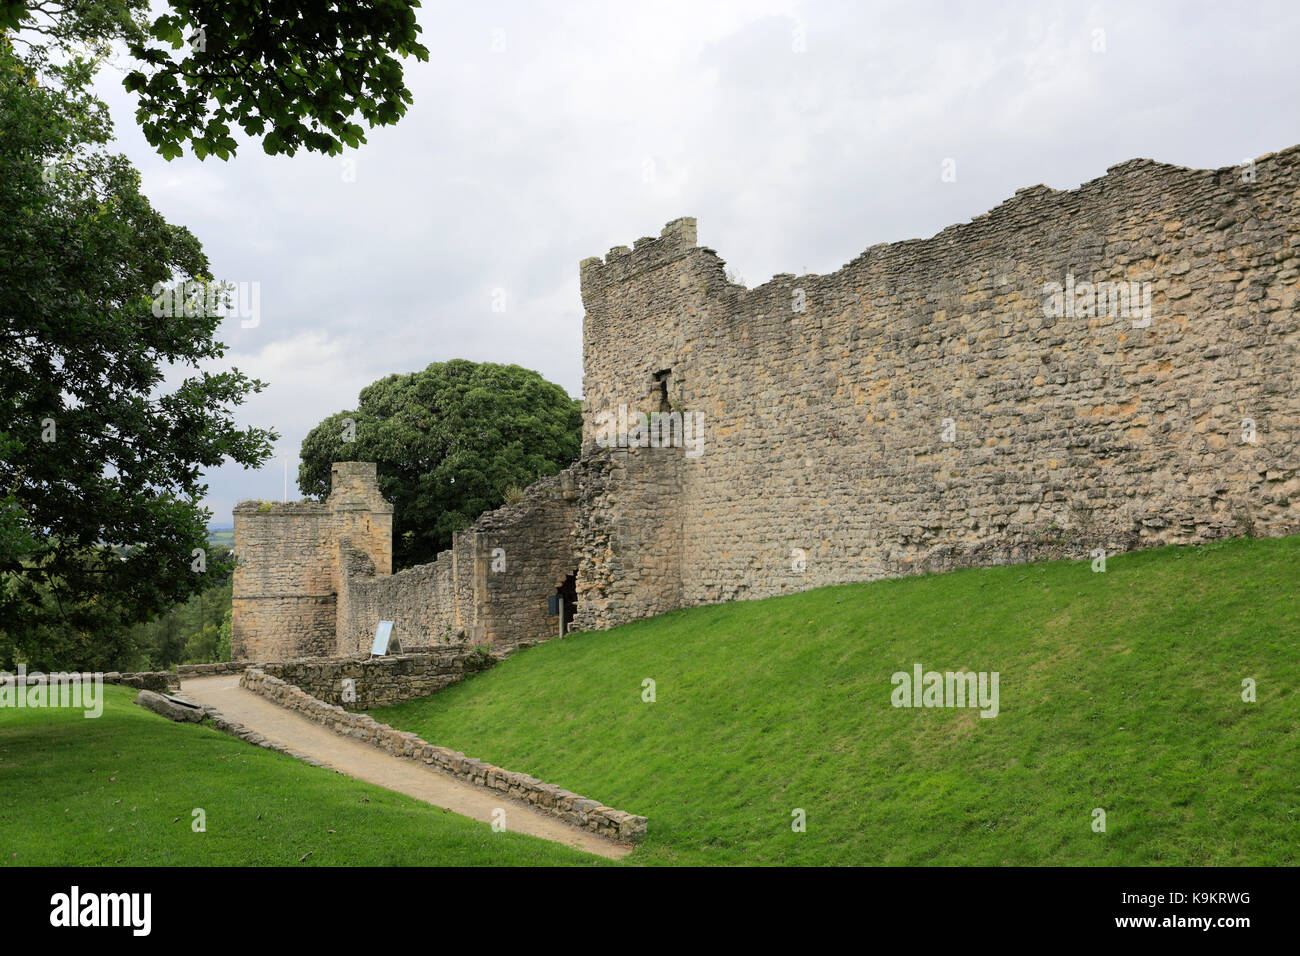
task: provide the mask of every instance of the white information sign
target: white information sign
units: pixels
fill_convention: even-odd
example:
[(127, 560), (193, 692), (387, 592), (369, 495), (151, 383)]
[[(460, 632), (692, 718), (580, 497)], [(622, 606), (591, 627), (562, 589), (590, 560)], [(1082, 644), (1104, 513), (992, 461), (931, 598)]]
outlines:
[(378, 624), (372, 648), (372, 655), (384, 655), (388, 653), (391, 633), (393, 625), (393, 621), (380, 621)]

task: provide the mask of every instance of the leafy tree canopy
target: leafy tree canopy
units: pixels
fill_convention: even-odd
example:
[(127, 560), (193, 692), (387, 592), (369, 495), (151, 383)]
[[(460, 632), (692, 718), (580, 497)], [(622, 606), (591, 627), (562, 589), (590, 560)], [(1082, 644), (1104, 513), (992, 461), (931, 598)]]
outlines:
[(452, 533), (468, 526), (479, 514), (502, 505), (510, 491), (557, 472), (579, 456), (581, 429), (581, 403), (535, 372), (517, 366), (456, 360), (432, 364), (420, 372), (388, 376), (361, 390), (359, 408), (330, 416), (308, 434), (302, 445), (298, 483), (301, 493), (322, 499), (330, 492), (331, 464), (338, 461), (377, 461), (381, 493), (394, 505), (394, 564), (399, 568), (430, 561), (451, 544)]
[[(193, 305), (212, 281), (202, 249), (189, 230), (167, 223), (139, 191), (139, 175), (124, 157), (106, 151), (112, 133), (104, 105), (88, 92), (95, 67), (83, 58), (52, 66), (40, 54), (22, 59), (0, 35), (0, 429), (0, 654), (36, 659), (57, 635), (67, 649), (61, 666), (81, 666), (117, 652), (94, 642), (117, 625), (143, 620), (205, 588), (220, 562), (195, 559), (206, 546), (203, 469), (230, 459), (253, 468), (270, 456), (274, 432), (234, 427), (232, 409), (264, 385), (235, 370), (208, 371), (226, 349), (215, 337), (223, 314)], [(178, 280), (198, 291), (176, 309), (158, 309), (155, 293)]]
[(359, 119), (371, 127), (396, 123), (413, 99), (404, 83), (401, 58), (428, 59), (428, 50), (418, 41), (417, 0), (167, 0), (165, 11), (153, 18), (147, 0), (0, 0), (0, 32), (18, 30), (23, 42), (38, 47), (106, 56), (113, 41), (121, 41), (137, 65), (124, 76), (124, 87), (139, 96), (137, 118), (146, 137), (165, 159), (180, 156), (187, 140), (198, 158), (215, 155), (225, 160), (236, 152), (235, 127), (261, 140), (267, 154), (293, 154), (300, 148), (335, 155), (366, 140)]

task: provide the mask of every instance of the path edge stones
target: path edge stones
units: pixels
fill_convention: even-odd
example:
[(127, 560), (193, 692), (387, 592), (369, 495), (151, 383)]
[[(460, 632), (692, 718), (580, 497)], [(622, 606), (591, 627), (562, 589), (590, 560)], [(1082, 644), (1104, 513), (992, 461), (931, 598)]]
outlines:
[[(648, 818), (622, 811), (523, 773), (505, 770), (448, 748), (431, 745), (416, 734), (395, 729), (366, 714), (356, 714), (317, 698), (298, 687), (268, 674), (258, 667), (247, 667), (239, 679), (239, 686), (287, 709), (297, 713), (339, 735), (366, 743), (391, 755), (422, 763), (471, 785), (510, 796), (580, 828), (618, 843), (633, 843), (642, 840), (647, 832)], [(257, 745), (286, 753), (319, 766), (327, 765), (282, 747), (209, 707), (214, 726)]]

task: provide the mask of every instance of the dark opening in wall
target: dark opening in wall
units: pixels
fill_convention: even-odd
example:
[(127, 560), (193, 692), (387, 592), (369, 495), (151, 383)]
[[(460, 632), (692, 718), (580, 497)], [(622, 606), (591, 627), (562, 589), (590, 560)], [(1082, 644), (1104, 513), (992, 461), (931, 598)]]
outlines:
[(563, 633), (567, 633), (576, 613), (577, 596), (576, 591), (576, 571), (567, 576), (563, 584), (556, 590), (563, 602)]
[(666, 412), (671, 410), (669, 398), (669, 387), (671, 376), (671, 369), (665, 369), (654, 373), (651, 394), (651, 403), (657, 403), (657, 407), (653, 409), (662, 412)]

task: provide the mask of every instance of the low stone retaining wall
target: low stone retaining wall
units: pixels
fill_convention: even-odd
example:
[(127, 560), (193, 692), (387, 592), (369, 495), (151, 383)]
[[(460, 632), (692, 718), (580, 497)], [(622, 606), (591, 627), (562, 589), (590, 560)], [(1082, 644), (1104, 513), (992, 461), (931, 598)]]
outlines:
[[(167, 672), (55, 672), (53, 676), (59, 681), (65, 682), (74, 681), (84, 684), (99, 678), (103, 683), (127, 686), (138, 689), (162, 692), (180, 687), (178, 675)], [(29, 673), (10, 674), (6, 673), (0, 674), (0, 680), (20, 686), (35, 686), (49, 683), (50, 674), (34, 671)]]
[(422, 762), (471, 784), (497, 791), (549, 813), (577, 826), (618, 842), (633, 842), (644, 838), (647, 826), (646, 818), (614, 809), (528, 775), (505, 770), (449, 749), (429, 744), (413, 733), (401, 731), (376, 721), (367, 714), (355, 714), (322, 700), (260, 668), (248, 668), (239, 682), (241, 686), (314, 721), (341, 735), (367, 743), (395, 756)]
[[(492, 665), (498, 658), (484, 651), (472, 650), (462, 644), (441, 648), (431, 648), (428, 652), (372, 658), (368, 655), (356, 655), (351, 657), (306, 659), (252, 665), (268, 675), (300, 688), (321, 701), (355, 710), (365, 710), (430, 695)], [(352, 681), (350, 687), (344, 685), (345, 680)]]
[(110, 672), (104, 674), (105, 683), (113, 683), (144, 690), (152, 690), (158, 692), (179, 687), (179, 681), (178, 676), (169, 672), (132, 672), (122, 673)]
[(180, 664), (176, 666), (177, 675), (181, 677), (201, 677), (240, 673), (250, 666), (260, 666), (260, 662), (248, 660), (198, 664)]

